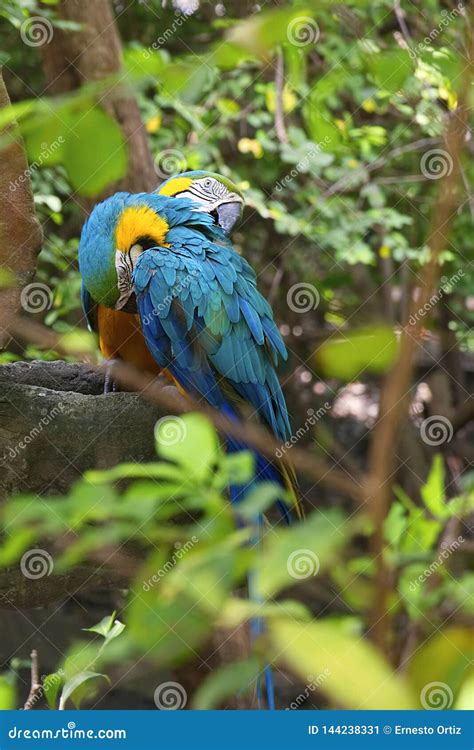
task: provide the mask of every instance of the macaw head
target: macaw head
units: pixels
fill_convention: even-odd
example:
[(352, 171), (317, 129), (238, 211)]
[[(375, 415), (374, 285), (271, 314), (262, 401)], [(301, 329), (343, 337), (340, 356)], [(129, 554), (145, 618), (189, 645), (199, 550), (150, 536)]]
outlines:
[(212, 215), (216, 223), (228, 236), (242, 215), (244, 204), (244, 199), (242, 194), (235, 184), (225, 177), (217, 173), (197, 170), (185, 172), (169, 178), (161, 184), (157, 191), (160, 195), (171, 197), (188, 198), (199, 205), (199, 209)]
[(208, 228), (218, 239), (223, 237), (223, 231), (217, 228), (212, 217), (206, 212), (197, 212), (193, 202), (185, 199), (179, 200), (154, 193), (133, 194), (120, 192), (96, 205), (83, 226), (78, 252), (80, 272), (84, 286), (95, 301), (109, 307), (130, 312), (136, 311), (133, 290), (133, 273), (142, 252), (149, 249), (168, 247), (167, 238), (172, 236), (173, 228), (193, 227)]
[(153, 246), (163, 246), (169, 225), (164, 216), (165, 211), (161, 205), (171, 201), (154, 196), (153, 202), (160, 205), (151, 207), (148, 194), (133, 195), (123, 192), (115, 194), (95, 206), (83, 227), (78, 252), (80, 272), (84, 285), (95, 301), (116, 309), (126, 309), (132, 294), (132, 273), (138, 257), (143, 250)]

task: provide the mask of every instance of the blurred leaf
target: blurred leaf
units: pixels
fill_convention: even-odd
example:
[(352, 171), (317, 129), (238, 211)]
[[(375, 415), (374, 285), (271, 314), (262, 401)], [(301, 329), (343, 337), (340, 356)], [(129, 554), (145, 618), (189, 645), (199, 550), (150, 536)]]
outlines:
[(300, 20), (300, 27), (306, 22), (310, 31), (313, 31), (316, 42), (317, 34), (317, 25), (311, 20), (312, 12), (304, 8), (296, 9), (279, 9), (257, 14), (237, 24), (226, 34), (227, 40), (258, 57), (264, 57), (273, 51), (278, 44), (290, 41), (292, 33), (297, 33), (295, 26)]
[(262, 674), (262, 663), (255, 657), (251, 657), (245, 660), (228, 664), (215, 670), (203, 680), (194, 696), (193, 705), (194, 710), (211, 710), (223, 704), (227, 699), (236, 694), (242, 695), (255, 687), (256, 680)]
[(7, 710), (12, 710), (16, 708), (15, 702), (16, 700), (16, 693), (15, 688), (11, 679), (5, 675), (0, 675), (0, 711)]
[(54, 710), (58, 706), (56, 706), (58, 694), (63, 682), (62, 676), (58, 672), (47, 675), (43, 680), (43, 689), (46, 700), (50, 709)]
[(157, 451), (161, 457), (179, 465), (193, 477), (199, 480), (206, 479), (217, 460), (220, 449), (216, 431), (210, 422), (203, 415), (196, 413), (182, 415), (184, 417), (166, 417), (158, 421), (155, 430), (155, 435)]
[(60, 706), (65, 706), (70, 697), (77, 708), (87, 695), (87, 691), (81, 691), (81, 694), (79, 698), (79, 689), (92, 680), (103, 679), (109, 681), (106, 675), (98, 673), (85, 671), (77, 674), (65, 683), (61, 693), (60, 702)]
[(346, 632), (333, 623), (315, 622), (305, 624), (283, 620), (270, 622), (268, 627), (269, 635), (278, 662), (284, 664), (292, 670), (306, 683), (315, 675), (324, 677), (318, 684), (318, 689), (327, 694), (336, 706), (341, 705), (348, 709), (391, 710), (402, 710), (413, 709), (417, 707), (408, 685), (391, 671), (390, 667), (371, 644), (357, 635)]
[(403, 85), (408, 76), (414, 72), (415, 65), (407, 50), (399, 48), (380, 52), (367, 58), (368, 66), (376, 83), (382, 88), (392, 93), (396, 93)]
[(328, 511), (324, 513), (314, 512), (303, 522), (295, 525), (288, 529), (276, 528), (268, 539), (261, 558), (257, 560), (256, 584), (257, 590), (265, 597), (270, 597), (285, 587), (315, 576), (336, 560), (340, 549), (344, 546), (351, 530), (351, 526), (338, 511)]
[(435, 454), (433, 461), (426, 483), (422, 486), (420, 491), (424, 503), (427, 509), (437, 518), (442, 518), (446, 515), (445, 494), (445, 475), (444, 460), (441, 454)]
[(326, 377), (334, 377), (347, 381), (358, 378), (365, 372), (381, 373), (387, 370), (393, 363), (397, 355), (398, 345), (396, 336), (391, 327), (375, 326), (374, 327), (357, 329), (337, 338), (333, 337), (321, 345), (316, 354), (315, 358), (317, 366), (321, 369)]
[(74, 189), (82, 195), (90, 197), (98, 194), (111, 183), (123, 177), (126, 173), (128, 158), (122, 131), (116, 120), (99, 107), (95, 106), (84, 112), (79, 112), (72, 132), (68, 132), (65, 136), (65, 143), (63, 151), (63, 162)]
[(431, 683), (441, 682), (448, 686), (455, 699), (465, 681), (473, 676), (474, 642), (471, 629), (453, 626), (436, 633), (416, 650), (409, 665), (408, 672), (414, 688), (419, 696), (425, 686)]

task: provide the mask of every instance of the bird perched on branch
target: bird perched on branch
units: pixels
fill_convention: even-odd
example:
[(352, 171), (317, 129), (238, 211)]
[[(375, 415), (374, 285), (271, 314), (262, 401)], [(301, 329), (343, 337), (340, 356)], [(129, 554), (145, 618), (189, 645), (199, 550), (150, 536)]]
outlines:
[[(142, 370), (156, 374), (160, 373), (160, 367), (150, 353), (144, 338), (139, 318), (135, 311), (111, 308), (91, 296), (84, 284), (81, 291), (83, 307), (90, 328), (98, 334), (100, 350), (107, 360), (121, 359)], [(194, 201), (195, 209), (209, 214), (217, 225), (228, 235), (242, 215), (244, 200), (237, 186), (225, 177), (217, 173), (201, 171), (191, 171), (168, 178), (158, 189), (156, 193), (170, 197), (185, 197)], [(146, 239), (148, 230), (147, 217), (142, 215), (135, 228), (139, 235)]]
[[(196, 209), (196, 201), (177, 195), (190, 192), (180, 176), (163, 187), (171, 195), (118, 193), (96, 206), (84, 225), (79, 246), (79, 263), (85, 298), (109, 311), (136, 316), (149, 352), (160, 371), (166, 371), (179, 387), (199, 401), (205, 401), (232, 420), (257, 416), (282, 443), (289, 439), (291, 431), (287, 407), (276, 372), (279, 361), (287, 357), (285, 345), (273, 318), (271, 307), (257, 289), (255, 273), (247, 261), (236, 252), (224, 229), (217, 225), (215, 213)], [(280, 484), (284, 490), (278, 505), (287, 523), (295, 512), (301, 516), (293, 483), (286, 468), (271, 462), (251, 448), (255, 459), (255, 477), (249, 485), (229, 487), (230, 500), (235, 503), (242, 499), (257, 481), (267, 480)], [(230, 453), (249, 448), (228, 434), (225, 446)], [(267, 667), (265, 674), (269, 707), (274, 705), (271, 672)], [(254, 622), (254, 635), (262, 632), (259, 619)]]

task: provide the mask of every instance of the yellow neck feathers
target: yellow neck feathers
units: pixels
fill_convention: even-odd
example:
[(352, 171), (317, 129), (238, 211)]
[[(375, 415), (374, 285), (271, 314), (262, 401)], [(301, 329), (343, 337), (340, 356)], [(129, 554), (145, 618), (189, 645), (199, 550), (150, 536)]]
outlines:
[(155, 211), (147, 206), (133, 206), (125, 209), (118, 222), (116, 229), (116, 247), (123, 252), (128, 252), (133, 245), (142, 237), (150, 237), (159, 247), (164, 245), (169, 226), (166, 220), (157, 215)]

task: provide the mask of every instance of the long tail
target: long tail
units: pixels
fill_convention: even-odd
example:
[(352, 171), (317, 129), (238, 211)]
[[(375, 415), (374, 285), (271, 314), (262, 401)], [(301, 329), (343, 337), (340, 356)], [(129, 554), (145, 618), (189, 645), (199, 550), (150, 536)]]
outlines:
[[(243, 450), (251, 450), (255, 457), (256, 466), (255, 477), (248, 486), (231, 486), (229, 490), (232, 503), (237, 503), (243, 500), (248, 493), (260, 481), (272, 481), (278, 483), (290, 497), (291, 505), (286, 502), (286, 498), (278, 500), (276, 504), (285, 523), (289, 525), (293, 522), (295, 516), (301, 519), (303, 515), (296, 487), (296, 479), (290, 470), (283, 464), (273, 464), (255, 450), (251, 449), (243, 443), (232, 438), (228, 437), (226, 441), (226, 446), (229, 453), (239, 452)], [(267, 709), (275, 710), (275, 696), (272, 667), (268, 665), (264, 669), (264, 679)], [(261, 618), (253, 618), (250, 623), (250, 630), (251, 640), (257, 639), (264, 631), (264, 626)], [(262, 603), (261, 594), (255, 589), (254, 576), (250, 573), (248, 579), (249, 598), (256, 603)], [(256, 537), (252, 543), (260, 545), (263, 515), (255, 519)], [(262, 689), (261, 678), (257, 682), (257, 697), (260, 708), (262, 703)]]

